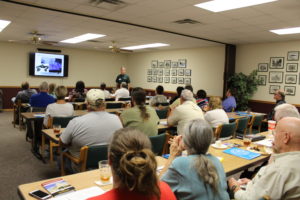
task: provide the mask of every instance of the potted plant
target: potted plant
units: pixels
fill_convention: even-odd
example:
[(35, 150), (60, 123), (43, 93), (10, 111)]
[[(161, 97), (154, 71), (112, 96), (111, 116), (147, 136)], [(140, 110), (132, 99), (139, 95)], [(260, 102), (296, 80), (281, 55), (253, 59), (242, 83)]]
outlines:
[(234, 96), (235, 96), (237, 103), (237, 110), (241, 110), (243, 111), (248, 110), (248, 104), (249, 100), (257, 89), (257, 88), (261, 81), (257, 78), (257, 70), (253, 70), (249, 75), (245, 75), (244, 73), (236, 73), (228, 79), (228, 88), (232, 91)]

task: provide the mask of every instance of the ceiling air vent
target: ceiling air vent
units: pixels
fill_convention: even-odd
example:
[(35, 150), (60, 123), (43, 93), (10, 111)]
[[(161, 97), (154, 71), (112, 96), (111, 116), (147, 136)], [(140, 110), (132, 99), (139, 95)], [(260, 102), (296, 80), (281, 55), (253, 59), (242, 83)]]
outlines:
[(107, 3), (115, 5), (125, 4), (124, 3), (122, 0), (90, 0), (90, 4), (94, 4), (97, 5), (103, 3)]
[(184, 19), (180, 20), (174, 21), (174, 23), (181, 24), (196, 24), (201, 22), (195, 20), (189, 19)]

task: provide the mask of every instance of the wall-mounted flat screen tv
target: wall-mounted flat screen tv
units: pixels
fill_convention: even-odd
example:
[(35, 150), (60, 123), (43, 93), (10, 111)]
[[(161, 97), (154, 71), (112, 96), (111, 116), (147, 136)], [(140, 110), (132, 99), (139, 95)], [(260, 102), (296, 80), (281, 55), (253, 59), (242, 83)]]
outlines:
[(68, 55), (57, 54), (49, 53), (30, 53), (29, 60), (29, 75), (36, 76), (60, 77), (67, 77), (68, 75)]

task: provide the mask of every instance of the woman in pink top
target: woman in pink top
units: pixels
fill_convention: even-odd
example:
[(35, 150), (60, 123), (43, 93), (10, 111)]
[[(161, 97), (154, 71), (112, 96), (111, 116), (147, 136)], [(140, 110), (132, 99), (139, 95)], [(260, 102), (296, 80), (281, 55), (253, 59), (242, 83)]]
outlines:
[(130, 128), (126, 128), (116, 131), (109, 146), (109, 162), (112, 168), (113, 180), (113, 189), (101, 195), (87, 199), (90, 200), (119, 200), (123, 199), (138, 200), (175, 200), (175, 197), (169, 186), (165, 183), (159, 181), (156, 172), (157, 165), (155, 156), (151, 150), (151, 143), (148, 137), (143, 133), (138, 130)]

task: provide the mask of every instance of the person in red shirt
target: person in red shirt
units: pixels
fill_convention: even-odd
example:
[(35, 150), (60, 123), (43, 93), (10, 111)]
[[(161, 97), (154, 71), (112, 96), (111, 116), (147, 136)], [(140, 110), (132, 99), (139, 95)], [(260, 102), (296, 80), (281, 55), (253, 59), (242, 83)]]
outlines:
[(176, 197), (168, 185), (164, 182), (159, 182), (156, 172), (157, 164), (154, 153), (151, 150), (151, 142), (147, 136), (139, 130), (131, 128), (124, 128), (116, 131), (109, 146), (109, 151), (108, 155), (109, 159), (109, 163), (112, 169), (113, 181), (113, 189), (101, 195), (90, 198), (87, 200), (119, 200), (123, 199), (138, 200), (176, 200)]

